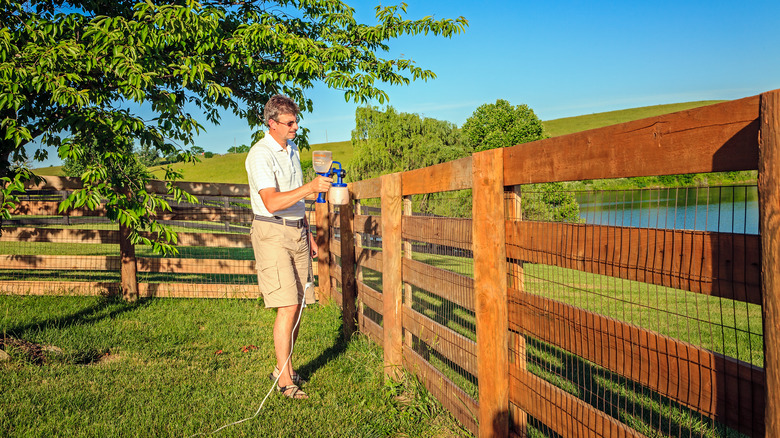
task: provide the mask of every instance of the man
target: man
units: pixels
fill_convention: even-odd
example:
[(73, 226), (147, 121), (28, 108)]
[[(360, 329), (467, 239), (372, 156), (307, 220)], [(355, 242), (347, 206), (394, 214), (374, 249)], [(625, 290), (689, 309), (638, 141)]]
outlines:
[(255, 216), (250, 233), (255, 256), (258, 282), (266, 307), (278, 309), (273, 332), (276, 361), (276, 367), (269, 377), (275, 380), (278, 376), (278, 390), (289, 398), (304, 399), (309, 397), (300, 389), (301, 379), (293, 370), (291, 357), (293, 345), (298, 333), (297, 324), (304, 300), (308, 304), (314, 302), (313, 292), (304, 297), (304, 285), (308, 276), (310, 259), (316, 254), (316, 245), (305, 218), (305, 197), (311, 194), (325, 192), (330, 188), (332, 178), (318, 176), (304, 186), (298, 148), (292, 141), (297, 134), (299, 109), (296, 103), (286, 96), (276, 95), (267, 102), (264, 109), (264, 119), (268, 129), (265, 136), (250, 149), (245, 164), (249, 181), (251, 205)]

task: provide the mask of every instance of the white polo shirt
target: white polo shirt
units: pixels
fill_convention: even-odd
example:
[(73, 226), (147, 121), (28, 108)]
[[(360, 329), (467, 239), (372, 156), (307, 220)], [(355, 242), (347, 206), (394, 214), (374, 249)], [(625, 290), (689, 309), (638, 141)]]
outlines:
[(272, 214), (267, 210), (259, 194), (262, 189), (274, 187), (280, 192), (286, 192), (300, 187), (303, 183), (299, 149), (292, 141), (288, 140), (286, 151), (267, 131), (264, 137), (252, 146), (247, 156), (245, 163), (249, 183), (251, 204), (254, 214), (265, 216), (277, 216), (289, 219), (302, 219), (305, 214), (305, 203), (303, 199), (287, 209), (279, 210)]

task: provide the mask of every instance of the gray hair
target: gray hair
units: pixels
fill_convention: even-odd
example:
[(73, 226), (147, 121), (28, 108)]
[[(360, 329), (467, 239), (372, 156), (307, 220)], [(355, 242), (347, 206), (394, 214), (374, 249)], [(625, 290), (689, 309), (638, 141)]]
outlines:
[(293, 100), (286, 96), (278, 94), (271, 97), (265, 105), (264, 108), (264, 120), (266, 125), (268, 125), (271, 119), (278, 121), (278, 117), (284, 114), (290, 114), (296, 116), (299, 114), (300, 110), (297, 104)]

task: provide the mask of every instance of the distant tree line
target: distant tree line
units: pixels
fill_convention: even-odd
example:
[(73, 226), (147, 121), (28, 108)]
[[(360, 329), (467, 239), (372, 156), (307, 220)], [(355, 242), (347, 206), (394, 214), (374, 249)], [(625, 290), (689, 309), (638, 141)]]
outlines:
[[(397, 112), (392, 106), (383, 110), (373, 107), (361, 107), (356, 110), (356, 126), (351, 139), (355, 154), (347, 174), (351, 180), (362, 180), (390, 173), (412, 170), (462, 158), (481, 151), (510, 146), (547, 138), (541, 121), (527, 105), (512, 106), (508, 101), (499, 99), (495, 103), (480, 105), (460, 128), (449, 122), (428, 118), (415, 114)], [(548, 220), (579, 221), (579, 207), (572, 193), (564, 190), (563, 185), (552, 183), (524, 186), (523, 191), (523, 215), (527, 220)], [(467, 217), (471, 215), (472, 199), (470, 190), (445, 193), (437, 193), (416, 196), (414, 200), (416, 207), (420, 212), (453, 217)]]
[(249, 152), (250, 148), (252, 148), (248, 145), (244, 144), (241, 144), (243, 145), (230, 147), (227, 151), (229, 153), (244, 153)]
[(212, 158), (215, 154), (198, 146), (191, 147), (189, 153), (191, 158), (180, 152), (170, 152), (163, 156), (160, 150), (149, 145), (145, 145), (134, 148), (130, 141), (120, 138), (115, 139), (115, 141), (124, 143), (120, 145), (112, 145), (111, 148), (116, 148), (122, 151), (122, 164), (118, 163), (113, 154), (105, 154), (106, 147), (101, 145), (95, 138), (80, 134), (73, 137), (70, 141), (78, 144), (83, 151), (81, 155), (67, 157), (63, 162), (63, 172), (68, 176), (81, 177), (96, 163), (101, 163), (104, 167), (113, 166), (117, 168), (131, 169), (135, 173), (146, 172), (146, 168), (196, 160), (200, 157)]

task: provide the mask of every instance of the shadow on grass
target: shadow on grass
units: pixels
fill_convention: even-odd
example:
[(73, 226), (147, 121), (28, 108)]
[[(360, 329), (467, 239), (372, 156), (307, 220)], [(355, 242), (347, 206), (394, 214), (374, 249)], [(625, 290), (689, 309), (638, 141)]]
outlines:
[[(526, 337), (528, 352), (527, 358), (529, 365), (536, 365), (541, 373), (534, 373), (554, 384), (563, 380), (575, 385), (578, 394), (572, 394), (586, 403), (614, 418), (649, 436), (666, 435), (670, 436), (711, 437), (741, 437), (745, 436), (659, 393), (600, 367), (539, 340)], [(530, 423), (541, 432), (548, 431), (547, 426), (534, 419)], [(559, 435), (543, 433), (543, 437)]]
[(343, 354), (347, 349), (350, 340), (343, 337), (343, 324), (340, 324), (338, 328), (337, 334), (332, 345), (326, 349), (317, 357), (298, 368), (297, 371), (304, 379), (308, 379), (311, 375), (331, 361), (334, 360)]
[(121, 296), (115, 295), (101, 297), (95, 304), (75, 312), (69, 315), (53, 317), (47, 319), (13, 327), (8, 327), (5, 331), (7, 335), (17, 338), (23, 338), (25, 333), (36, 333), (45, 329), (52, 328), (61, 329), (81, 325), (93, 324), (102, 320), (114, 318), (123, 313), (140, 309), (149, 305), (151, 299), (140, 299), (133, 303), (125, 301)]

